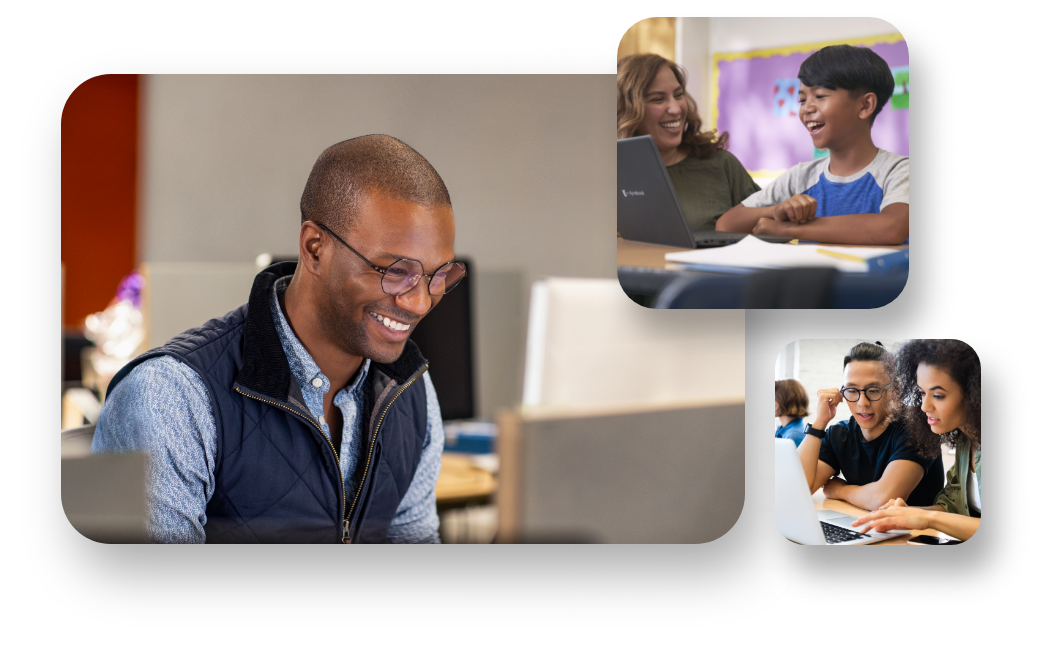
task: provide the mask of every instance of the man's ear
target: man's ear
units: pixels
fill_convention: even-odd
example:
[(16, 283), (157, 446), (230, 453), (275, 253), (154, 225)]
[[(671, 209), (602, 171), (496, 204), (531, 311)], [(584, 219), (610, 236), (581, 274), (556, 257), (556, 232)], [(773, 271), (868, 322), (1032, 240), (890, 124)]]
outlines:
[(320, 228), (313, 221), (305, 221), (301, 226), (299, 234), (299, 264), (310, 273), (317, 276), (322, 274), (322, 269), (329, 246), (325, 244)]

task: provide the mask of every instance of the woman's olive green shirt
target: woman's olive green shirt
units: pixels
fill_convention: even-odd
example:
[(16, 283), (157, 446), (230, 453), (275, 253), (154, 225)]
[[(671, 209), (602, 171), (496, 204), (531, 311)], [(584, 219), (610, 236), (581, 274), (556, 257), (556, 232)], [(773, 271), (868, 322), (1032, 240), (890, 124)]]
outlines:
[(956, 461), (947, 473), (944, 489), (938, 494), (934, 503), (943, 507), (946, 512), (969, 516), (970, 514), (966, 489), (970, 469), (974, 470), (978, 478), (980, 477), (980, 468), (981, 452), (979, 446), (973, 452), (971, 441), (963, 435), (959, 439), (956, 451)]
[(717, 149), (714, 154), (705, 160), (690, 156), (673, 165), (666, 167), (690, 230), (695, 231), (714, 230), (716, 222), (722, 214), (760, 189), (737, 158), (727, 151)]

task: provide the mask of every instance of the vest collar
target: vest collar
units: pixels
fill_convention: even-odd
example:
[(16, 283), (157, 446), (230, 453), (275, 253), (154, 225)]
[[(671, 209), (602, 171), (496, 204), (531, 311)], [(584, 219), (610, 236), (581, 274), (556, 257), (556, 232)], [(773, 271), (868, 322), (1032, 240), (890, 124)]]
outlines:
[[(272, 317), (270, 301), (275, 282), (282, 277), (293, 275), (297, 264), (293, 261), (274, 264), (258, 273), (255, 278), (248, 302), (243, 338), (243, 362), (236, 382), (245, 388), (265, 396), (284, 402), (295, 400), (290, 397), (296, 394), (300, 399), (300, 388), (294, 378)], [(403, 384), (424, 368), (427, 362), (414, 342), (408, 339), (403, 352), (396, 361), (387, 364), (371, 363), (370, 379), (375, 378), (375, 372), (380, 372), (398, 384)]]

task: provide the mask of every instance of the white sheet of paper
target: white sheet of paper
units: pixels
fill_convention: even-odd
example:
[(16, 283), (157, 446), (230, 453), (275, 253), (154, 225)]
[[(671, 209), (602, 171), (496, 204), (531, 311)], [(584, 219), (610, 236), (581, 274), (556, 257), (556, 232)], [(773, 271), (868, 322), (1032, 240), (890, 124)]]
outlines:
[(749, 235), (734, 245), (669, 253), (664, 256), (667, 261), (681, 264), (773, 269), (799, 267), (832, 267), (844, 272), (867, 272), (867, 263), (842, 259), (819, 252), (822, 249), (864, 259), (869, 259), (894, 252), (894, 249), (847, 247), (769, 243)]

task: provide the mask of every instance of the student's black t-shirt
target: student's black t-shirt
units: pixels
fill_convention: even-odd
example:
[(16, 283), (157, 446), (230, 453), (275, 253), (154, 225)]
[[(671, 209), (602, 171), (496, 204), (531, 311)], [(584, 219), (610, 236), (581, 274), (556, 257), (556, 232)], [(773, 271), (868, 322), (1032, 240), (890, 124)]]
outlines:
[(869, 443), (864, 441), (861, 430), (852, 416), (847, 423), (839, 423), (829, 427), (821, 445), (820, 459), (836, 470), (840, 470), (847, 483), (854, 485), (864, 485), (878, 481), (884, 473), (889, 463), (896, 460), (909, 460), (917, 463), (925, 469), (924, 476), (905, 501), (909, 506), (930, 506), (944, 486), (944, 475), (942, 458), (928, 459), (922, 457), (909, 445), (907, 428), (900, 422), (894, 420), (881, 435)]

